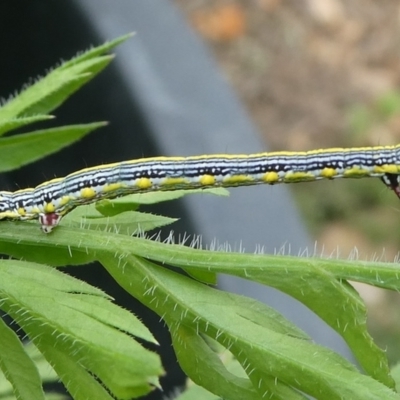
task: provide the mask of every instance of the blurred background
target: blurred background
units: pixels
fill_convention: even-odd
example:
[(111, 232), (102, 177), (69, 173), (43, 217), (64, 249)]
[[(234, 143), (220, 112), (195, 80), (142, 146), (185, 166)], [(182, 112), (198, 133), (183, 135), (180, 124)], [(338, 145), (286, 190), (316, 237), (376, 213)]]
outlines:
[[(400, 3), (395, 0), (385, 0), (378, 2), (371, 0), (195, 0), (189, 1), (175, 0), (192, 26), (208, 44), (223, 71), (225, 78), (235, 89), (271, 149), (297, 151), (328, 147), (392, 145), (400, 142)], [(341, 258), (378, 259), (393, 261), (398, 254), (400, 239), (400, 203), (394, 194), (390, 192), (377, 180), (343, 181), (290, 185), (290, 190), (312, 237), (316, 240), (318, 251), (326, 255), (337, 254)], [(388, 355), (392, 362), (400, 359), (400, 300), (399, 295), (372, 288), (356, 285), (369, 307), (371, 331), (381, 346), (389, 349)]]

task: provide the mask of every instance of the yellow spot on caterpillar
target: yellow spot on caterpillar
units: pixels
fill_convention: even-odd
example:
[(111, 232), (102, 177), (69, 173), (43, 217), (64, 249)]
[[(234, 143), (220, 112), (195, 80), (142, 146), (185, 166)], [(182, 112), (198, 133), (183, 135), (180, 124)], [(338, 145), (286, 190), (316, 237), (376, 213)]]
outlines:
[(62, 196), (59, 201), (59, 205), (62, 206), (63, 206), (69, 202), (69, 201), (73, 199), (74, 198), (70, 195), (64, 195), (66, 196)]
[(199, 181), (202, 186), (207, 186), (214, 185), (216, 181), (215, 177), (207, 174), (200, 177)]
[(82, 198), (87, 199), (88, 199), (92, 198), (96, 196), (96, 191), (92, 188), (89, 187), (81, 189), (80, 193)]
[(333, 168), (325, 167), (327, 168), (323, 168), (320, 174), (320, 176), (324, 177), (329, 179), (335, 177), (337, 173), (335, 169)]
[(121, 188), (127, 186), (121, 183), (117, 182), (115, 183), (111, 183), (104, 186), (102, 191), (105, 193), (116, 191)]
[(358, 167), (354, 167), (350, 169), (345, 171), (344, 172), (343, 176), (346, 178), (361, 178), (366, 176), (370, 176), (370, 172), (368, 170), (362, 169)]
[(399, 172), (399, 166), (398, 166), (391, 164), (392, 165), (388, 165), (374, 166), (373, 171), (373, 172), (378, 173), (389, 173), (398, 174)]
[(167, 178), (163, 181), (162, 181), (160, 185), (163, 186), (173, 186), (186, 185), (189, 183), (188, 179), (182, 177), (178, 177), (176, 178)]
[(17, 211), (20, 216), (25, 216), (26, 214), (26, 212), (25, 208), (21, 207), (17, 209)]
[(0, 220), (8, 218), (11, 219), (20, 219), (20, 215), (19, 215), (13, 211), (6, 211), (4, 212), (0, 212)]
[(51, 213), (55, 211), (55, 207), (53, 203), (49, 202), (51, 203), (46, 203), (43, 208), (44, 212), (47, 213)]
[(234, 175), (225, 177), (223, 181), (225, 185), (226, 184), (232, 185), (234, 186), (253, 182), (255, 180), (251, 176), (242, 174), (243, 175)]
[(152, 184), (151, 180), (147, 178), (141, 178), (137, 180), (136, 185), (138, 188), (142, 189), (146, 189), (151, 188)]
[(287, 183), (296, 182), (312, 181), (315, 180), (315, 176), (312, 173), (308, 172), (301, 172), (297, 171), (299, 172), (290, 172), (285, 175), (283, 181)]
[(278, 173), (274, 172), (268, 172), (264, 174), (263, 180), (268, 183), (275, 183), (279, 181), (279, 177)]

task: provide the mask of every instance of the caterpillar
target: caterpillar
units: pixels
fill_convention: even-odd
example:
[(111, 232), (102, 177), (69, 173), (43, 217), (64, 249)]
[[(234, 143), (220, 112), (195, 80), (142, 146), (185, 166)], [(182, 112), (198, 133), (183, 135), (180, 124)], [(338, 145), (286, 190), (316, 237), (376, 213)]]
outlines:
[(217, 187), (232, 187), (249, 185), (306, 182), (324, 179), (378, 177), (400, 198), (400, 145), (355, 148), (338, 148), (324, 149), (301, 152), (270, 152), (246, 155), (235, 155), (221, 154), (184, 157), (165, 157), (145, 158), (87, 168), (70, 174), (63, 178), (52, 179), (33, 188), (18, 190), (14, 192), (0, 191), (0, 220), (25, 220), (38, 219), (44, 232), (49, 233), (57, 226), (63, 216), (78, 206), (95, 202), (101, 199), (110, 199), (134, 193)]

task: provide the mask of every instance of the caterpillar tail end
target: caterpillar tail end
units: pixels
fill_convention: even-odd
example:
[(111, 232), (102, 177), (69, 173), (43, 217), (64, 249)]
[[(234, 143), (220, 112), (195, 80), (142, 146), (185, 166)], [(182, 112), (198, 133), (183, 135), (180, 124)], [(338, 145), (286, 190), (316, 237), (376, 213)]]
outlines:
[(48, 214), (43, 213), (39, 214), (39, 221), (41, 225), (41, 229), (45, 234), (51, 233), (54, 228), (58, 225), (62, 217), (60, 214), (54, 212), (52, 213), (46, 213)]

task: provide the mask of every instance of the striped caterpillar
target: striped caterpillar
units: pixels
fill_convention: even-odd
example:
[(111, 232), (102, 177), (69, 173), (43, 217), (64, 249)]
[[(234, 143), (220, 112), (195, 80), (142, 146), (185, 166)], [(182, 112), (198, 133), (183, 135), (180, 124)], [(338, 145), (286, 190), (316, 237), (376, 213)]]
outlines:
[(222, 154), (187, 157), (164, 157), (146, 158), (98, 166), (84, 169), (70, 174), (63, 178), (52, 179), (33, 188), (18, 190), (14, 192), (0, 191), (0, 220), (23, 220), (38, 219), (44, 232), (49, 233), (58, 224), (62, 217), (79, 205), (92, 203), (101, 199), (114, 198), (134, 193), (217, 187), (230, 187), (263, 184), (306, 182), (324, 179), (349, 178), (378, 177), (400, 197), (400, 145), (357, 148), (339, 148), (316, 150), (304, 152), (275, 152), (246, 155), (232, 155)]

